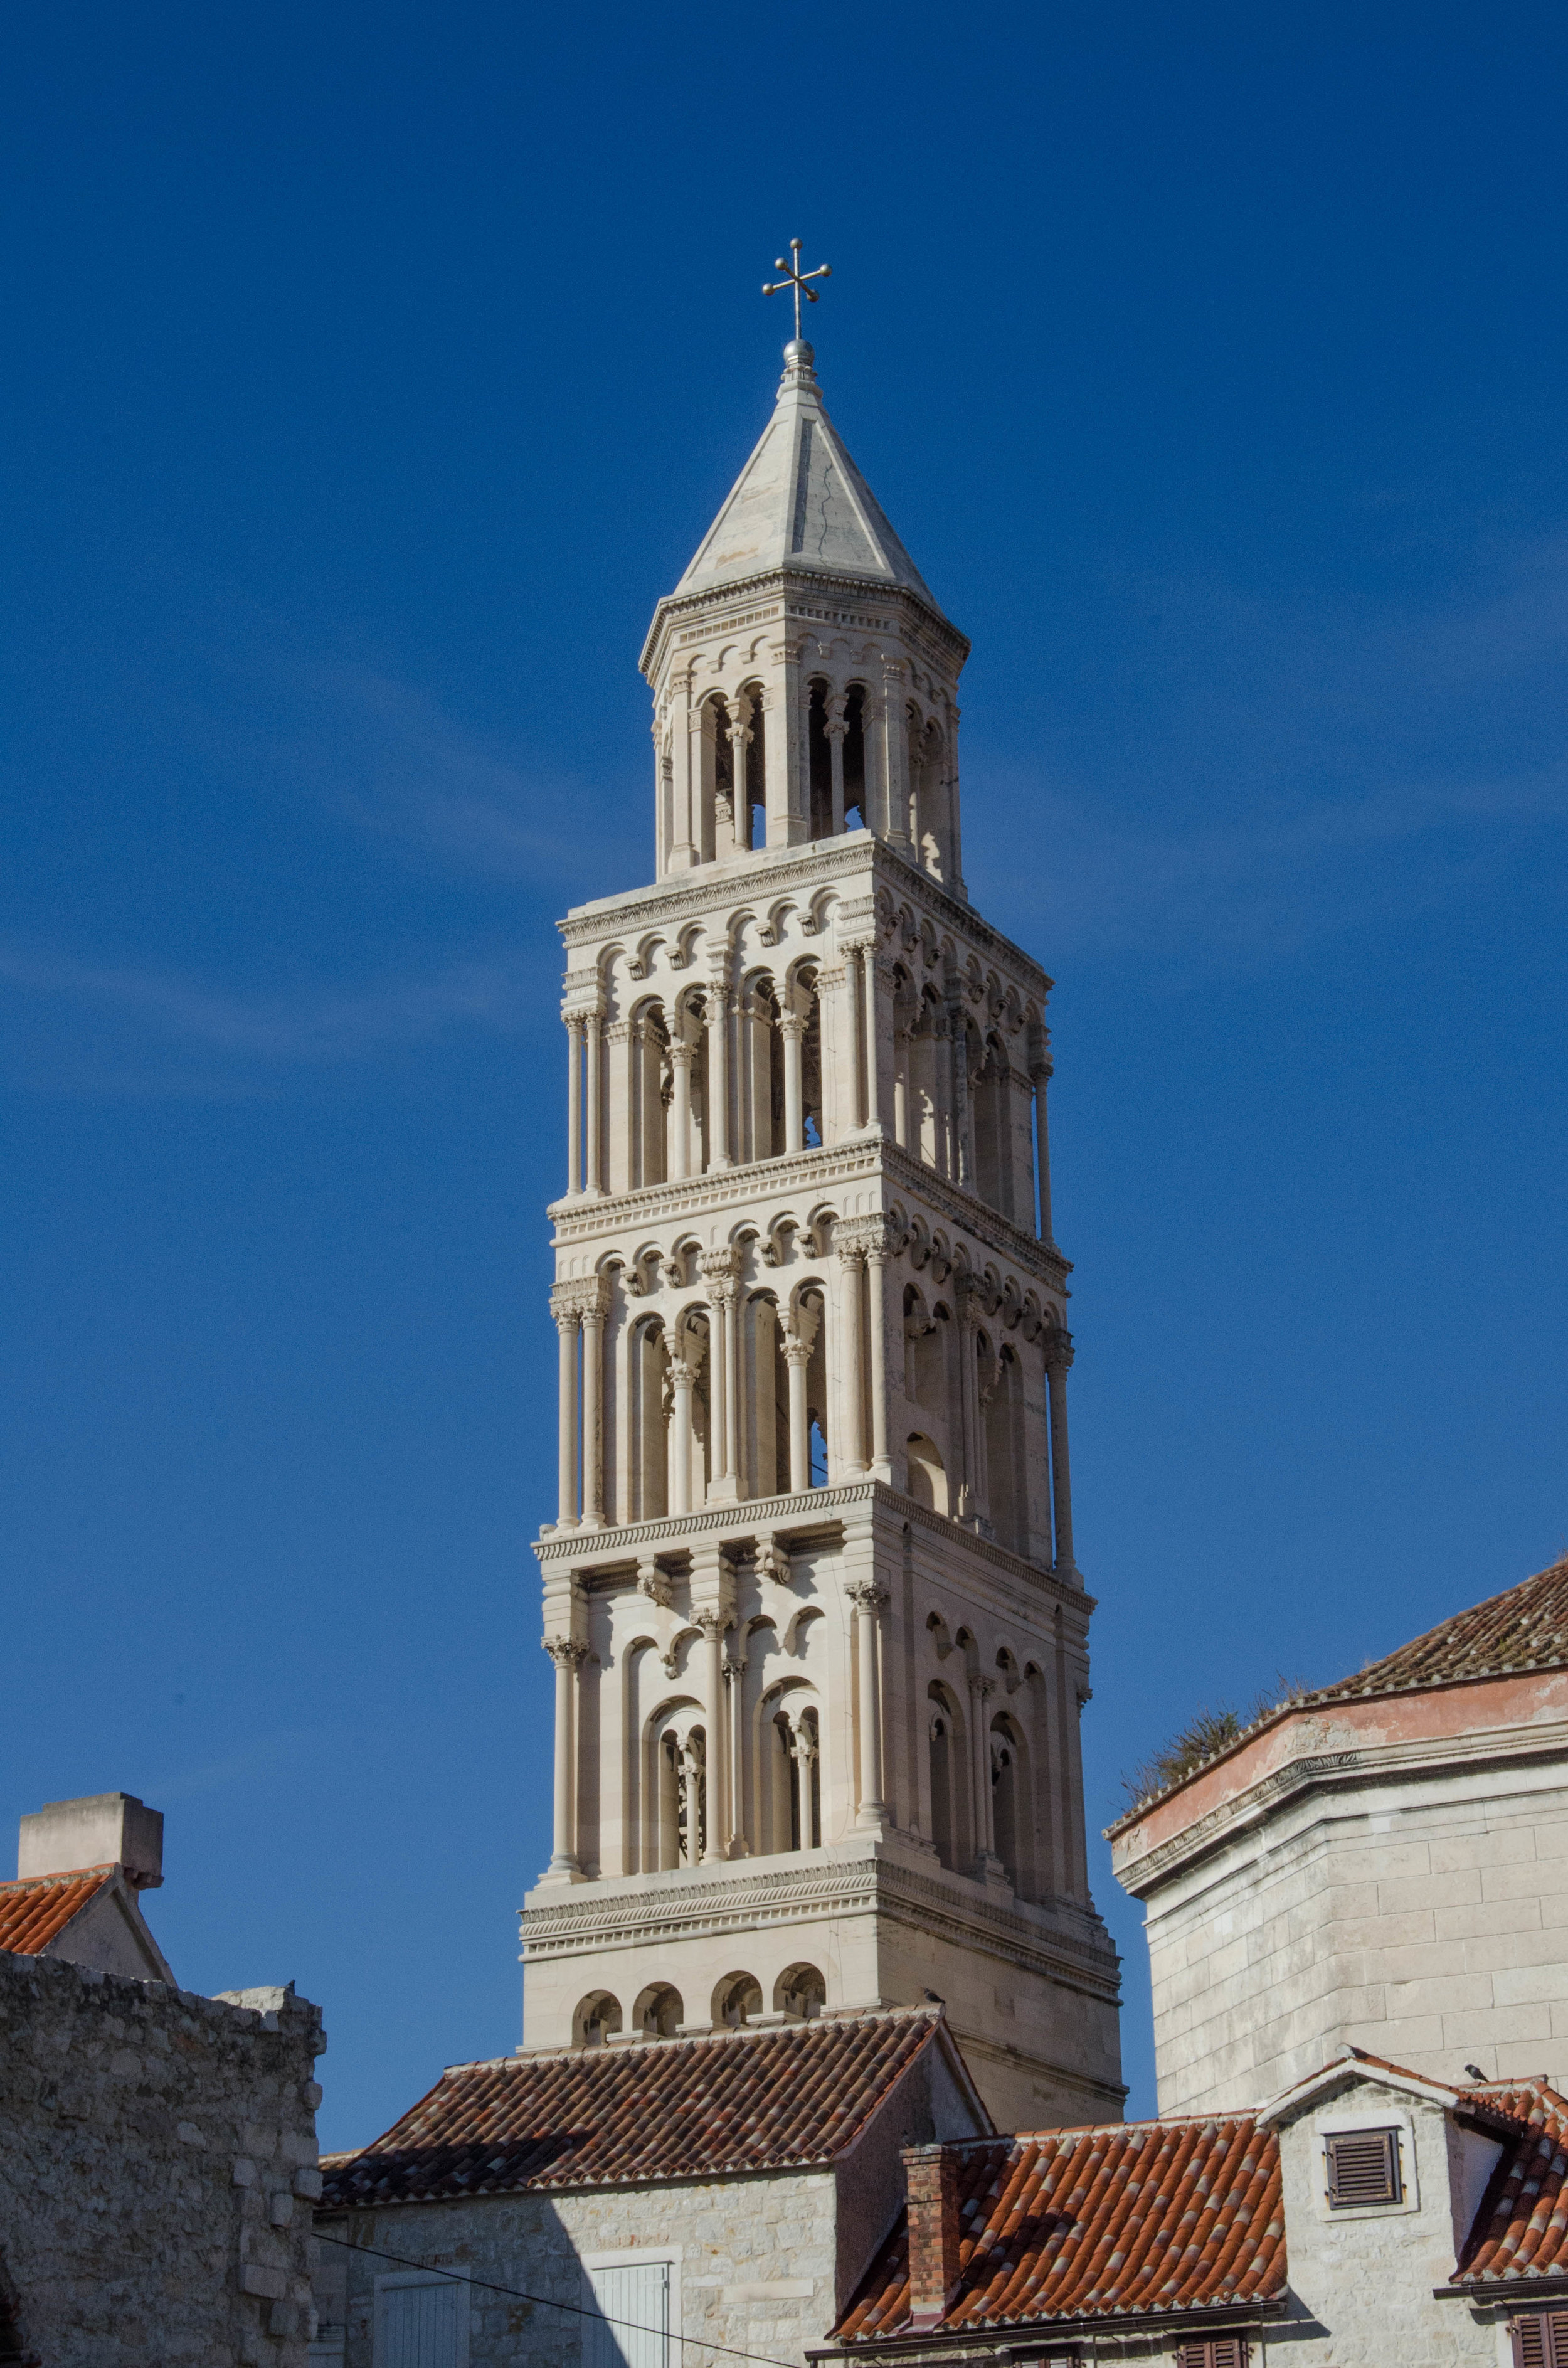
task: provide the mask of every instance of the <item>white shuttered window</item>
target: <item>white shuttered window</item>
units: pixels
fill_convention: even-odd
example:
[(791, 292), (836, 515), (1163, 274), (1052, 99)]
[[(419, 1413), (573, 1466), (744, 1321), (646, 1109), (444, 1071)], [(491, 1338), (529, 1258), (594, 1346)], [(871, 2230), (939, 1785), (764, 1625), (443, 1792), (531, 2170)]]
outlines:
[(469, 2297), (465, 2283), (444, 2279), (437, 2281), (381, 2283), (377, 2296), (375, 2368), (462, 2368), (469, 2353), (466, 2340)]
[(653, 2260), (589, 2269), (588, 2275), (593, 2303), (598, 2316), (583, 2320), (583, 2368), (671, 2368), (671, 2263)]

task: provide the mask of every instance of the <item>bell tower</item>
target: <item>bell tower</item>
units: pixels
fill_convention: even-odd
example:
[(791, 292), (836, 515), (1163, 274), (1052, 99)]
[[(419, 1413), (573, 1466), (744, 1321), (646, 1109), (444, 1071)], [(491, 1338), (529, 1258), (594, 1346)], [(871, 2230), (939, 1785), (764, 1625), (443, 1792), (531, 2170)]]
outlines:
[(677, 586), (658, 605), (641, 661), (654, 698), (655, 880), (567, 915), (568, 1177), (554, 1218), (560, 1389), (558, 1512), (537, 1543), (555, 1689), (553, 1851), (522, 1914), (527, 2044), (651, 2044), (676, 2032), (940, 1998), (997, 2122), (1022, 2128), (1120, 2114), (1117, 1958), (1088, 1895), (1078, 1731), (1091, 1605), (1074, 1559), (1067, 1437), (1067, 1263), (1051, 1238), (1046, 1121), (1048, 977), (970, 906), (962, 877), (956, 685), (970, 645), (939, 609), (824, 412), (811, 347), (796, 336), (765, 432)]

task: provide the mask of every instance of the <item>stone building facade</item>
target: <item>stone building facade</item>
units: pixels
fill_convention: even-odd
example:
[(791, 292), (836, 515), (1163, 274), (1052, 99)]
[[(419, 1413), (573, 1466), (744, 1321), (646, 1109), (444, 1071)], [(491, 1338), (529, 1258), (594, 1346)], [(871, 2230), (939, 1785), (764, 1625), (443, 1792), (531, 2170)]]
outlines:
[(523, 1916), (526, 2037), (535, 2046), (941, 1998), (994, 2111), (1007, 2120), (1083, 2119), (1119, 2104), (1116, 1960), (1087, 1890), (1078, 1732), (1092, 1605), (1074, 1558), (1066, 1412), (1068, 1264), (1051, 1237), (1046, 1121), (1048, 978), (970, 905), (962, 879), (956, 689), (968, 644), (939, 609), (826, 417), (808, 347), (794, 343), (764, 437), (675, 593), (659, 604), (642, 660), (654, 697), (655, 882), (575, 909), (566, 919), (569, 1172), (554, 1217), (560, 1372), (558, 1514), (538, 1543), (557, 1699), (553, 1858)]
[(1568, 2101), (1540, 2079), (1453, 2087), (1350, 2051), (1259, 2109), (928, 2146), (906, 2156), (907, 2208), (815, 2362), (874, 2360), (888, 2368), (1147, 2360), (1178, 2368), (1244, 2368), (1288, 2360), (1303, 2368), (1383, 2368), (1401, 2360), (1476, 2368), (1549, 2368), (1568, 2336)]
[(1568, 1563), (1561, 1563), (1440, 1626), (1350, 1679), (1280, 1708), (1216, 1759), (1111, 1828), (1115, 1873), (1146, 1906), (1161, 2110), (1190, 2112), (1256, 2099), (1305, 2076), (1346, 2044), (1377, 2050), (1438, 2081), (1460, 2078), (1468, 2064), (1496, 2078), (1530, 2065), (1560, 2066), (1568, 2044)]

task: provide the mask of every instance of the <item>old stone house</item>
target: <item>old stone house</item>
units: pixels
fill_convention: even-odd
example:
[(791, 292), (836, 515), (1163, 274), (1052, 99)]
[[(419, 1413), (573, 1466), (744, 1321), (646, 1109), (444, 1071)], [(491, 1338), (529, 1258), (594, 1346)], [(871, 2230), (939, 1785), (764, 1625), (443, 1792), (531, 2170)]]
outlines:
[(902, 2205), (904, 2146), (990, 2134), (991, 2122), (939, 2009), (928, 2007), (681, 2038), (543, 2051), (454, 2068), (382, 2138), (358, 2154), (327, 2157), (320, 2212), (316, 2361), (354, 2368), (672, 2368), (691, 2342), (794, 2362), (834, 2324)]
[(1568, 2039), (1568, 1560), (1450, 1619), (1353, 1677), (1282, 1705), (1217, 1758), (1110, 1828), (1115, 1872), (1144, 1904), (1153, 1981), (1159, 2103), (1166, 2112), (1219, 2109), (1287, 2087), (1351, 2044), (1393, 2057), (1441, 2081), (1460, 2078), (1467, 2063), (1495, 2078), (1560, 2055)]
[(162, 1818), (129, 1795), (113, 1794), (52, 1807), (23, 1822), (19, 1879), (0, 1885), (0, 2359), (75, 2368), (307, 2368), (312, 2205), (318, 2193), (315, 2061), (325, 2046), (318, 2009), (280, 1987), (206, 1998), (179, 1990), (141, 1916), (140, 1894), (161, 1881)]
[(908, 2205), (816, 2362), (877, 2361), (891, 2368), (941, 2362), (1161, 2361), (1178, 2368), (1244, 2368), (1284, 2357), (1311, 2368), (1382, 2368), (1401, 2361), (1502, 2368), (1546, 2368), (1568, 2351), (1568, 2101), (1541, 2078), (1453, 2087), (1351, 2052), (1258, 2109), (933, 2146), (907, 2156)]

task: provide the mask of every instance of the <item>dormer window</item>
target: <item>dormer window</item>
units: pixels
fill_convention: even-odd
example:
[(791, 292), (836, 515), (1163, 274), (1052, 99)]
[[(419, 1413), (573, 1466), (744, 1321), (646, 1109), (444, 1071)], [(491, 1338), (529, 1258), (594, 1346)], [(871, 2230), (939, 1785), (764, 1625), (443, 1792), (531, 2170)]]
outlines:
[(1514, 2318), (1509, 2326), (1514, 2368), (1568, 2368), (1568, 2311), (1523, 2314)]
[(1391, 2127), (1335, 2133), (1325, 2136), (1324, 2146), (1328, 2202), (1331, 2211), (1399, 2205), (1403, 2201), (1399, 2129)]

